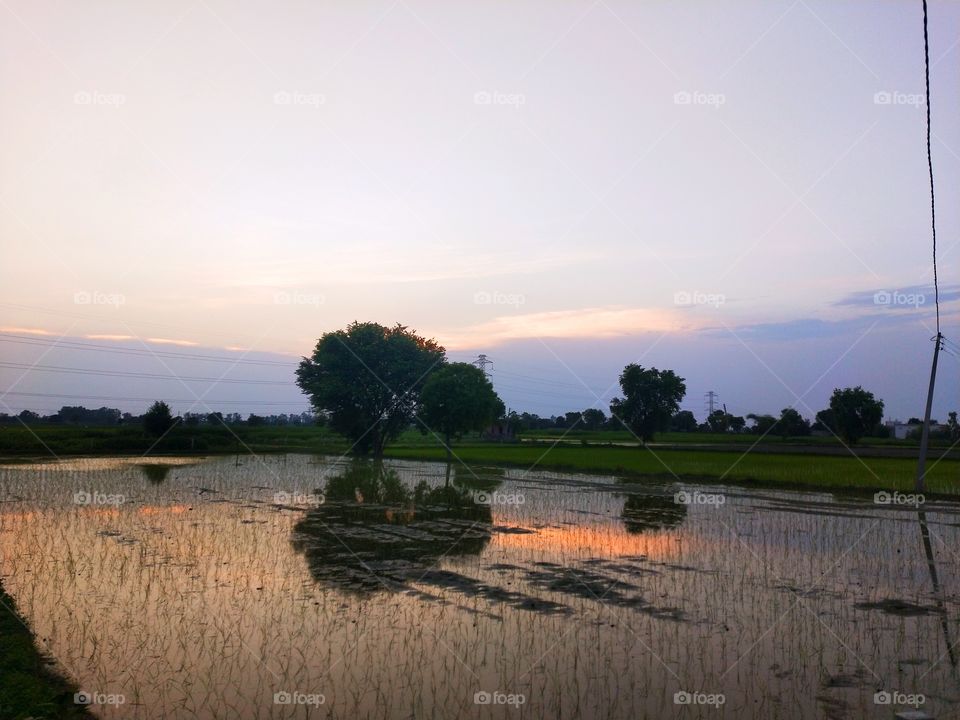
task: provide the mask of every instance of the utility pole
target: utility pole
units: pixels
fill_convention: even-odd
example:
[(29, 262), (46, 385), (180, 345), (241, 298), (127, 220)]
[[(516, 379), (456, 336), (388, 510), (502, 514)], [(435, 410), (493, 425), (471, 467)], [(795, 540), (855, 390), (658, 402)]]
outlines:
[(707, 405), (708, 413), (713, 414), (715, 407), (716, 402), (719, 400), (719, 395), (715, 391), (711, 390), (705, 393), (705, 401)]
[(478, 358), (472, 363), (482, 370), (485, 376), (489, 375), (487, 371), (487, 366), (493, 364), (493, 361), (489, 359), (485, 354), (479, 354)]

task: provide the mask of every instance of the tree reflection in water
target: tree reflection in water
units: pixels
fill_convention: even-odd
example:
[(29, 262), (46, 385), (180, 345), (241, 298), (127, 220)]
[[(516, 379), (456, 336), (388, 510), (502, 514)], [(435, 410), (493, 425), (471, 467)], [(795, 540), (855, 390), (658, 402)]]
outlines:
[(683, 522), (687, 515), (687, 505), (676, 502), (673, 495), (659, 494), (631, 494), (627, 496), (621, 516), (625, 527), (629, 533), (634, 534), (677, 527)]
[(395, 471), (378, 462), (355, 460), (341, 474), (330, 478), (324, 488), (325, 502), (309, 511), (294, 527), (291, 541), (296, 551), (303, 553), (312, 575), (317, 582), (358, 594), (409, 589), (408, 583), (417, 582), (441, 559), (480, 553), (491, 539), (491, 511), (489, 506), (475, 503), (472, 490), (459, 481), (435, 488), (424, 480), (411, 490)]

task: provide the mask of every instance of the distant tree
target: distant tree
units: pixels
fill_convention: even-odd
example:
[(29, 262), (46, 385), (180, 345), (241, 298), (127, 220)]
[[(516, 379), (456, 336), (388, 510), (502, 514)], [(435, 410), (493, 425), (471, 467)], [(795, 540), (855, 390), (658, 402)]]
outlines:
[(698, 424), (693, 412), (686, 410), (681, 410), (672, 417), (670, 426), (671, 430), (678, 432), (696, 432), (698, 428)]
[(421, 395), (420, 417), (426, 426), (443, 437), (449, 458), (451, 452), (450, 446), (453, 439), (461, 437), (464, 433), (483, 430), (504, 413), (504, 406), (484, 372), (472, 364), (459, 362), (449, 364), (432, 373), (424, 385)]
[(745, 418), (741, 416), (729, 415), (729, 421), (730, 429), (736, 433), (742, 433), (746, 424)]
[(765, 435), (772, 432), (777, 422), (776, 418), (768, 414), (759, 415), (757, 414), (751, 413), (746, 416), (748, 419), (753, 421), (752, 431), (757, 434), (761, 435)]
[(860, 386), (853, 388), (835, 389), (830, 400), (830, 407), (836, 426), (834, 431), (849, 443), (855, 443), (882, 421), (884, 404), (882, 400), (877, 400), (871, 392), (865, 390)]
[(832, 410), (825, 409), (818, 412), (815, 417), (815, 421), (811, 430), (831, 432), (835, 434), (838, 433), (836, 417)]
[(390, 328), (372, 322), (362, 323), (354, 322), (345, 329), (326, 333), (320, 338), (310, 358), (303, 358), (296, 372), (298, 386), (309, 397), (315, 412), (328, 414), (331, 428), (350, 439), (356, 452), (381, 456), (387, 443), (394, 439), (414, 421), (419, 409), (421, 392), (429, 374), (445, 362), (445, 349), (433, 340), (421, 337), (399, 324)]
[(40, 418), (39, 414), (33, 411), (27, 410), (25, 409), (19, 413), (17, 417), (21, 420), (20, 421), (26, 424), (34, 424), (39, 422)]
[(960, 422), (958, 422), (958, 415), (956, 411), (950, 411), (948, 415), (947, 427), (950, 435), (950, 439), (955, 440), (960, 439)]
[(678, 376), (671, 370), (660, 371), (656, 368), (645, 369), (637, 364), (628, 364), (618, 378), (624, 397), (611, 400), (610, 413), (617, 417), (645, 444), (653, 439), (656, 432), (667, 430), (672, 416), (677, 412), (686, 391), (684, 379)]
[(921, 419), (914, 417), (910, 417), (912, 418), (909, 418), (906, 424), (909, 425), (922, 425), (923, 421)]
[(784, 408), (781, 412), (780, 418), (777, 420), (776, 429), (778, 433), (785, 438), (797, 436), (805, 436), (810, 434), (810, 424), (795, 408)]
[(170, 407), (164, 401), (155, 401), (143, 416), (143, 426), (147, 433), (156, 436), (161, 436), (171, 429), (176, 422), (171, 413)]
[(593, 431), (602, 429), (603, 425), (606, 420), (606, 415), (601, 409), (595, 408), (588, 408), (581, 413), (581, 421), (583, 429)]
[(726, 433), (729, 429), (729, 421), (730, 415), (721, 409), (718, 409), (708, 415), (706, 423), (707, 422), (711, 432), (716, 433)]
[(267, 420), (263, 417), (252, 413), (251, 412), (246, 420), (246, 424), (252, 426), (261, 426), (265, 424)]
[(212, 412), (207, 414), (206, 419), (206, 423), (213, 425), (219, 425), (224, 422), (224, 418), (222, 412)]

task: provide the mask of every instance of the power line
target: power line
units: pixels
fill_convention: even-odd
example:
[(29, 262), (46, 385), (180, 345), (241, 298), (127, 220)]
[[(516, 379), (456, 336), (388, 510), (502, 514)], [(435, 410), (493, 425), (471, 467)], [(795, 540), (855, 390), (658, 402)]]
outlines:
[(109, 348), (90, 343), (86, 343), (75, 341), (50, 341), (43, 339), (7, 333), (0, 333), (0, 342), (8, 342), (20, 344), (37, 345), (47, 347), (61, 347), (65, 349), (72, 349), (151, 357), (162, 357), (166, 359), (184, 359), (214, 362), (292, 367), (298, 363), (245, 358), (238, 358), (220, 357), (209, 355), (197, 355), (189, 353), (161, 350), (154, 351), (146, 349), (126, 348)]
[(932, 242), (933, 272), (935, 296), (936, 322), (937, 338), (941, 336), (940, 325), (939, 291), (938, 282), (936, 228), (935, 199), (935, 191), (931, 144), (931, 110), (930, 87), (930, 74), (927, 0), (923, 0), (923, 27), (924, 49), (925, 82), (926, 92), (926, 146), (930, 191)]
[(126, 372), (120, 371), (107, 371), (59, 366), (19, 363), (0, 362), (0, 367), (72, 374), (136, 378), (141, 379), (155, 379), (171, 381), (198, 381), (218, 383), (227, 383), (265, 385), (278, 385), (293, 386), (292, 381), (250, 380), (222, 378), (168, 375), (149, 373)]
[[(157, 398), (149, 397), (126, 397), (91, 395), (57, 394), (53, 393), (9, 391), (0, 393), (0, 395), (7, 396), (55, 398), (77, 400), (91, 400), (121, 402), (153, 402)], [(300, 401), (276, 401), (250, 400), (217, 400), (212, 399), (204, 401), (210, 404), (227, 405), (225, 404), (238, 405), (281, 406), (292, 405), (304, 406), (308, 404), (306, 400)], [(193, 403), (196, 399), (169, 399), (168, 402), (179, 403)]]

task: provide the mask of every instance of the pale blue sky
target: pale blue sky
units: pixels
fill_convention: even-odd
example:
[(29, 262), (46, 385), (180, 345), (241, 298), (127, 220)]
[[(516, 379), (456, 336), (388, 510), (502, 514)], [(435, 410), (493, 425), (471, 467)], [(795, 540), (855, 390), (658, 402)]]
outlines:
[[(611, 384), (623, 364), (640, 358), (688, 377), (688, 407), (702, 416), (702, 393), (713, 388), (735, 412), (774, 412), (792, 403), (810, 417), (835, 385), (863, 383), (887, 401), (888, 416), (919, 414), (932, 333), (920, 2), (549, 2), (452, 4), (435, 2), (263, 3), (202, 1), (115, 4), (9, 3), (0, 8), (0, 238), (0, 325), (11, 332), (39, 331), (112, 346), (178, 349), (155, 340), (176, 340), (196, 352), (249, 347), (294, 358), (309, 351), (318, 335), (355, 319), (406, 323), (446, 344), (459, 359), (487, 352), (508, 406), (548, 413), (587, 406)], [(956, 329), (957, 183), (960, 166), (960, 5), (930, 3), (935, 163), (945, 296), (944, 333)], [(0, 391), (187, 398), (179, 383), (39, 373), (0, 367)], [(7, 363), (52, 365), (217, 376), (228, 366), (164, 365), (155, 358), (0, 342)], [(215, 386), (212, 399), (299, 401), (295, 388)], [(936, 412), (958, 407), (955, 358), (947, 355)], [(277, 366), (239, 365), (228, 377), (290, 377)], [(3, 400), (13, 410), (71, 403), (9, 394)]]

